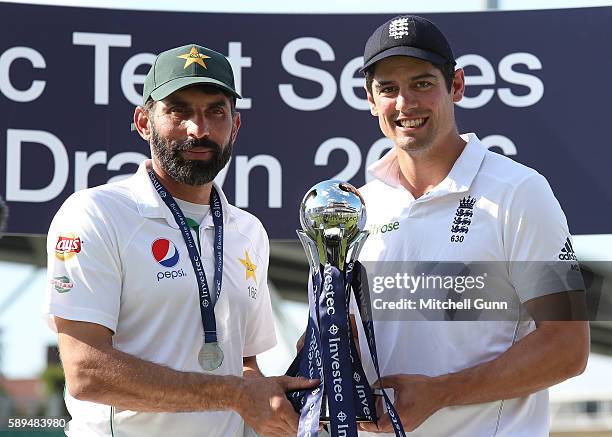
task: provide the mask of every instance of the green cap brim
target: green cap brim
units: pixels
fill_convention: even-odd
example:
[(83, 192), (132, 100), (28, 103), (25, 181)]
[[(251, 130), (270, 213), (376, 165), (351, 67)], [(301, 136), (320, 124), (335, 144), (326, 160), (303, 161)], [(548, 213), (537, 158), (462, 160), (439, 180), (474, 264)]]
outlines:
[(228, 92), (236, 98), (242, 98), (238, 93), (220, 81), (206, 77), (195, 77), (191, 76), (189, 77), (182, 77), (171, 80), (161, 85), (152, 91), (150, 95), (153, 100), (157, 101), (162, 100), (171, 94), (186, 87), (198, 84), (206, 84), (218, 87)]

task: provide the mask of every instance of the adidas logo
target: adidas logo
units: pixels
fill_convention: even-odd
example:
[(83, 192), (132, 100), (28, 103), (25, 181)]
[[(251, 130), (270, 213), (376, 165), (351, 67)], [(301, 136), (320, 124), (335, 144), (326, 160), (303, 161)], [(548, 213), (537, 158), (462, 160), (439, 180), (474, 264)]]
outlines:
[(559, 260), (570, 261), (577, 261), (577, 257), (576, 256), (571, 242), (569, 237), (568, 237), (558, 256)]

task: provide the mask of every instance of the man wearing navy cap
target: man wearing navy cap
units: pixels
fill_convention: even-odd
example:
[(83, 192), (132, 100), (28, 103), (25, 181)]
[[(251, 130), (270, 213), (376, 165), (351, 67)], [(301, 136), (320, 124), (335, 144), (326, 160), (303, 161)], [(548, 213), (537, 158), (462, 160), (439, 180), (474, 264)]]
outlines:
[[(396, 407), (405, 429), (423, 437), (548, 436), (549, 420), (547, 388), (584, 371), (589, 351), (588, 323), (581, 321), (555, 321), (538, 315), (546, 297), (567, 297), (577, 290), (562, 277), (533, 282), (535, 261), (560, 263), (569, 272), (578, 268), (566, 219), (545, 178), (533, 170), (487, 149), (474, 134), (458, 134), (453, 106), (464, 94), (465, 82), (463, 69), (458, 69), (448, 40), (433, 23), (421, 17), (409, 15), (394, 18), (376, 29), (365, 45), (363, 69), (369, 106), (383, 133), (395, 146), (368, 169), (375, 179), (360, 189), (368, 212), (368, 228), (375, 229), (386, 223), (395, 223), (392, 232), (372, 233), (360, 256), (360, 261), (486, 262), (504, 266), (505, 273), (496, 292), (515, 296), (530, 312), (525, 320), (456, 321), (442, 310), (440, 322), (427, 317), (417, 321), (373, 320), (383, 385), (393, 389)], [(389, 416), (384, 413), (377, 424), (361, 424), (367, 432), (392, 432)], [(358, 322), (362, 357), (369, 357), (363, 330)], [(371, 364), (365, 364), (369, 378), (375, 375)]]
[(276, 340), (267, 282), (269, 247), (266, 231), (256, 217), (229, 204), (214, 176), (228, 163), (240, 125), (240, 114), (235, 111), (236, 93), (231, 65), (222, 54), (194, 43), (159, 53), (145, 80), (143, 104), (135, 109), (133, 124), (141, 137), (149, 143), (152, 159), (142, 163), (136, 174), (125, 180), (73, 193), (54, 217), (48, 236), (48, 309), (51, 325), (59, 333), (59, 347), (66, 378), (66, 403), (72, 418), (65, 432), (70, 436), (138, 437), (143, 436), (244, 437), (249, 431), (244, 422), (263, 435), (284, 436), (297, 432), (298, 417), (285, 396), (286, 391), (313, 387), (319, 382), (285, 376), (264, 379), (257, 366), (256, 356), (274, 346)]

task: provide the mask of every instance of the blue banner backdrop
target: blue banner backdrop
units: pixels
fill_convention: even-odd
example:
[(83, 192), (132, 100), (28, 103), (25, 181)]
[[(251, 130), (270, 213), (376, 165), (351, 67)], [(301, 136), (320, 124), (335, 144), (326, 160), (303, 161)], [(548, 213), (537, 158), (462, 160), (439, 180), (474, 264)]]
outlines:
[[(143, 80), (156, 52), (194, 41), (226, 54), (234, 66), (238, 87), (245, 99), (238, 106), (243, 118), (234, 159), (223, 179), (223, 188), (231, 202), (258, 215), (274, 239), (295, 238), (294, 230), (299, 227), (298, 204), (308, 188), (320, 180), (340, 177), (360, 187), (366, 179), (365, 168), (390, 146), (367, 109), (362, 77), (358, 72), (365, 40), (389, 15), (276, 15), (150, 12), (7, 4), (0, 4), (0, 150), (0, 194), (7, 199), (11, 212), (8, 232), (45, 234), (54, 212), (71, 192), (134, 172), (138, 163), (149, 154), (148, 145), (129, 129), (134, 105), (139, 104)], [(466, 98), (456, 108), (460, 132), (474, 131), (490, 146), (536, 169), (548, 178), (568, 217), (572, 233), (612, 233), (612, 188), (608, 181), (612, 151), (606, 129), (610, 121), (612, 62), (608, 45), (612, 38), (612, 7), (561, 10), (427, 14), (449, 37), (459, 64), (465, 67), (467, 82)]]

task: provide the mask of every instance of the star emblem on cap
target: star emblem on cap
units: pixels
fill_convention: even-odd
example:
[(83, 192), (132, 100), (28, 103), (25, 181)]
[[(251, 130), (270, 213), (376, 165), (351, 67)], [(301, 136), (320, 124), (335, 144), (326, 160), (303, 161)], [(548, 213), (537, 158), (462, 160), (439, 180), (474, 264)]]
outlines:
[(178, 58), (186, 59), (185, 60), (184, 70), (186, 68), (194, 62), (200, 65), (204, 68), (208, 68), (207, 67), (203, 60), (211, 58), (205, 55), (198, 52), (197, 47), (193, 46), (190, 51), (191, 52), (181, 55), (179, 55)]
[(240, 263), (245, 267), (246, 273), (246, 279), (247, 281), (249, 278), (253, 278), (256, 283), (256, 272), (257, 266), (251, 261), (249, 256), (248, 251), (245, 250), (245, 258), (243, 259), (239, 258)]

